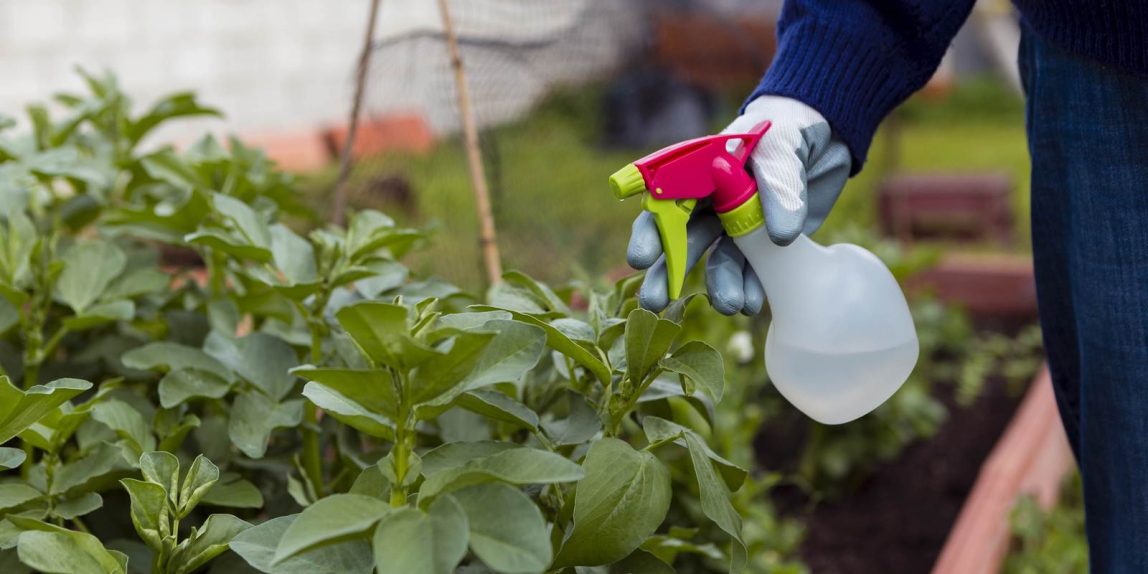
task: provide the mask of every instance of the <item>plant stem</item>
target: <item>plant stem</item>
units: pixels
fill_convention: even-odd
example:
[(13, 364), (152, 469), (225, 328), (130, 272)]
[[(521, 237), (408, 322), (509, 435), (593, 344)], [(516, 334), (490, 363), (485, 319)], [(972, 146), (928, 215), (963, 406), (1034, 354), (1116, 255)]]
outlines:
[[(321, 448), (318, 409), (311, 401), (305, 401), (304, 423), (301, 430), (303, 443), (302, 461), (304, 469), (313, 485), (318, 497), (323, 497), (325, 489), (323, 481)], [(317, 297), (316, 305), (305, 313), (311, 335), (310, 354), (310, 360), (312, 364), (317, 365), (322, 361), (322, 341), (323, 333), (322, 314), (329, 296), (329, 292), (324, 292)]]
[(407, 487), (407, 474), (410, 466), (409, 462), (414, 440), (414, 418), (412, 409), (408, 404), (407, 392), (408, 386), (407, 374), (391, 368), (391, 381), (398, 399), (398, 410), (396, 421), (395, 443), (391, 453), (392, 469), (396, 481), (392, 486), (390, 500), (392, 507), (400, 507), (406, 504), (408, 494)]
[(392, 507), (401, 507), (405, 505), (407, 500), (406, 476), (409, 469), (410, 448), (407, 425), (405, 421), (396, 428), (395, 444), (392, 453), (392, 467), (396, 480), (396, 484), (392, 486), (390, 501)]
[(224, 294), (224, 271), (226, 262), (223, 254), (214, 250), (210, 250), (210, 255), (207, 259), (210, 292), (215, 297), (222, 297)]
[(306, 401), (304, 407), (304, 422), (302, 428), (303, 453), (302, 458), (303, 467), (315, 489), (317, 497), (322, 498), (325, 490), (322, 480), (322, 466), (319, 427), (318, 409), (311, 401)]

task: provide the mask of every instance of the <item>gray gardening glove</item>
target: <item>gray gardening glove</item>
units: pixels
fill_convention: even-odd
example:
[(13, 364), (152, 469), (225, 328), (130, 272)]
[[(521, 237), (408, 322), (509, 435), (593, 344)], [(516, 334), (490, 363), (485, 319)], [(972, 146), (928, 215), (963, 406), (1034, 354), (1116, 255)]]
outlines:
[[(771, 239), (779, 245), (788, 245), (802, 233), (810, 234), (820, 227), (839, 195), (850, 173), (851, 157), (847, 146), (832, 134), (829, 124), (816, 110), (797, 100), (769, 95), (756, 98), (722, 133), (746, 133), (765, 120), (773, 125), (752, 151), (748, 163), (756, 179), (764, 211), (766, 228)], [(712, 306), (721, 313), (754, 315), (761, 311), (766, 296), (760, 282), (731, 238), (726, 235), (713, 211), (699, 206), (688, 224), (688, 265), (691, 269), (712, 245), (706, 266), (706, 284)], [(651, 214), (643, 211), (634, 222), (627, 254), (628, 263), (635, 269), (647, 269), (647, 274), (639, 293), (640, 305), (658, 312), (669, 304), (666, 270), (659, 234)]]

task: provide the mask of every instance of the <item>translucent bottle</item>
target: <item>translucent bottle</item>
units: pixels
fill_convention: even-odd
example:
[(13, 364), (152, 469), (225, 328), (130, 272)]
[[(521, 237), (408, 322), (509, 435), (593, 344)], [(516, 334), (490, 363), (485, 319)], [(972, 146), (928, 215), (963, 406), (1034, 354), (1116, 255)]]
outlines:
[(680, 297), (687, 270), (689, 216), (700, 200), (708, 198), (728, 235), (732, 237), (763, 283), (773, 317), (765, 348), (766, 367), (774, 384), (789, 401), (812, 418), (828, 425), (852, 421), (880, 406), (906, 381), (918, 358), (919, 346), (908, 305), (893, 275), (875, 255), (856, 245), (844, 244), (822, 247), (803, 235), (787, 247), (779, 247), (769, 239), (755, 179), (745, 167), (748, 153), (771, 127), (765, 121), (747, 133), (708, 136), (672, 145), (625, 166), (610, 177), (610, 187), (619, 200), (640, 194), (659, 231), (667, 269), (669, 297)]
[(776, 246), (763, 226), (734, 239), (763, 283), (773, 317), (765, 345), (766, 370), (781, 394), (802, 412), (823, 424), (842, 424), (861, 417), (881, 405), (905, 382), (917, 362), (919, 345), (911, 315), (902, 290), (887, 267), (873, 253), (853, 244), (819, 245), (803, 235), (787, 247)]

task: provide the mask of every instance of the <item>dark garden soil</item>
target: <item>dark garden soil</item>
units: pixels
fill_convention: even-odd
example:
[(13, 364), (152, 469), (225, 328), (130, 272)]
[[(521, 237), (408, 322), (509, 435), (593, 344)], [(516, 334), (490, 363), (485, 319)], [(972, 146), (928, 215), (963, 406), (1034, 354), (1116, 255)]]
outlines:
[[(1006, 427), (1019, 403), (1022, 393), (1008, 392), (1002, 380), (990, 380), (976, 403), (968, 407), (958, 407), (953, 399), (950, 385), (936, 385), (940, 398), (950, 410), (949, 417), (934, 438), (908, 446), (897, 459), (879, 467), (852, 492), (831, 501), (812, 504), (799, 489), (791, 487), (780, 487), (774, 490), (774, 500), (780, 512), (801, 519), (806, 525), (806, 537), (800, 555), (814, 574), (916, 574), (930, 571), (960, 510), (976, 479), (981, 465)], [(758, 441), (759, 456), (779, 455), (764, 441)]]

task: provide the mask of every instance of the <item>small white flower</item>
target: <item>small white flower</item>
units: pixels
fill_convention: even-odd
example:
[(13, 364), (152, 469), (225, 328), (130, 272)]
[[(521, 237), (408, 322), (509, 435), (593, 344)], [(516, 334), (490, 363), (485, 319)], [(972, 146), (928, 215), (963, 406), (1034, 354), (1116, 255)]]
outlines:
[(734, 333), (730, 338), (727, 344), (727, 352), (731, 354), (738, 363), (745, 364), (750, 362), (754, 358), (753, 338), (749, 331), (742, 330)]

